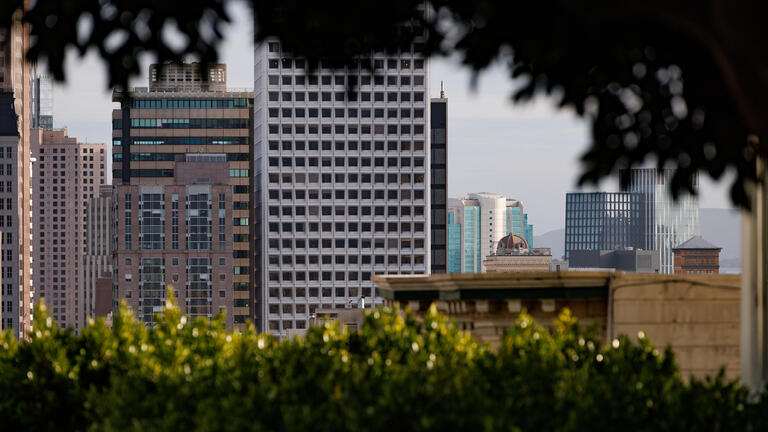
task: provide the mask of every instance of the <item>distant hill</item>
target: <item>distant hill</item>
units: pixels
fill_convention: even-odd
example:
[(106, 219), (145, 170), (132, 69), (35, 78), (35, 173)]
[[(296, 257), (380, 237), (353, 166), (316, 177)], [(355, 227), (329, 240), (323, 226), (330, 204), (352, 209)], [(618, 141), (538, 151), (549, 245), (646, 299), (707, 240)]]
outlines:
[(553, 259), (561, 259), (564, 254), (564, 238), (565, 228), (554, 230), (535, 237), (534, 235), (533, 246), (537, 248), (551, 248), (551, 251)]
[[(733, 267), (740, 267), (741, 241), (741, 216), (739, 211), (734, 209), (702, 208), (700, 212), (700, 219), (702, 236), (711, 243), (723, 248), (720, 259), (724, 261), (722, 266)], [(551, 248), (553, 259), (560, 259), (564, 254), (564, 228), (544, 233), (534, 237), (534, 247)]]
[(715, 245), (723, 248), (720, 255), (721, 260), (725, 260), (732, 265), (737, 262), (740, 263), (741, 253), (741, 215), (739, 210), (731, 209), (709, 208), (702, 208), (700, 211), (700, 218), (701, 230), (703, 238)]

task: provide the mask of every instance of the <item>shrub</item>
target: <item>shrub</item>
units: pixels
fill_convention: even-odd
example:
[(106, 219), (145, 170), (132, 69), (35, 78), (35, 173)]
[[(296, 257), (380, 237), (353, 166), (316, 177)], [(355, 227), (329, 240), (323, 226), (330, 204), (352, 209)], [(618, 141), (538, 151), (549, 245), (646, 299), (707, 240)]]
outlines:
[(170, 300), (154, 328), (147, 329), (124, 307), (117, 313), (111, 330), (99, 319), (77, 335), (57, 327), (42, 305), (37, 307), (30, 340), (17, 341), (7, 332), (0, 339), (0, 430), (164, 431), (175, 430), (225, 431), (480, 430), (538, 431), (615, 430), (758, 430), (765, 425), (766, 399), (750, 400), (747, 390), (720, 375), (706, 380), (682, 380), (670, 350), (658, 351), (643, 335), (635, 342), (624, 336), (605, 345), (593, 330), (583, 329), (566, 311), (550, 331), (523, 314), (495, 352), (480, 344), (431, 308), (422, 320), (398, 311), (382, 309), (368, 312), (360, 332), (350, 332), (334, 324), (310, 328), (305, 337), (278, 342), (270, 336), (256, 333), (252, 326), (242, 334), (228, 332), (221, 318), (188, 320)]

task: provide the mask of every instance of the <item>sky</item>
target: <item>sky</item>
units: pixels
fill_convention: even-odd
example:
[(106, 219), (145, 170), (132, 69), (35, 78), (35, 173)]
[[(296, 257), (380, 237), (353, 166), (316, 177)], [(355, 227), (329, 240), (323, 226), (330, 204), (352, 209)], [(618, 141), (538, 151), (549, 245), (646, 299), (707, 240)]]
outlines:
[[(515, 83), (508, 77), (504, 68), (497, 65), (481, 73), (476, 88), (470, 85), (471, 73), (455, 59), (432, 59), (430, 66), (431, 97), (439, 97), (440, 81), (444, 81), (448, 103), (448, 195), (453, 198), (459, 198), (473, 192), (490, 192), (502, 194), (522, 201), (536, 235), (564, 227), (565, 193), (578, 190), (576, 185), (580, 169), (579, 157), (587, 148), (589, 138), (588, 123), (567, 111), (558, 111), (550, 100), (541, 97), (529, 104), (515, 105), (510, 99)], [(106, 85), (106, 69), (93, 52), (81, 58), (72, 53), (66, 65), (67, 82), (54, 84), (54, 127), (67, 127), (69, 135), (88, 142), (111, 142), (111, 110), (116, 107), (111, 101), (111, 92)], [(220, 61), (227, 64), (229, 88), (253, 88), (253, 57), (252, 26), (248, 10), (234, 4), (229, 12), (234, 21), (225, 30), (226, 39), (220, 50)], [(701, 208), (731, 208), (727, 194), (728, 178), (718, 184), (702, 177), (700, 199)], [(136, 86), (147, 86), (147, 72), (151, 58), (142, 58), (144, 75), (131, 83)], [(616, 182), (608, 180), (599, 185), (599, 190), (616, 190)]]

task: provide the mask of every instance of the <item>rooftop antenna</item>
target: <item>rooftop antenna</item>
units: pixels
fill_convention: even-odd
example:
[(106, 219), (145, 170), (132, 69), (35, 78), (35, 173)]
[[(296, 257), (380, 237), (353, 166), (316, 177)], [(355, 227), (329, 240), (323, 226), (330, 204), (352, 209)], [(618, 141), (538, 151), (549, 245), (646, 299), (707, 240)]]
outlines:
[(440, 98), (445, 98), (444, 85), (443, 79), (442, 81), (441, 79), (440, 86)]

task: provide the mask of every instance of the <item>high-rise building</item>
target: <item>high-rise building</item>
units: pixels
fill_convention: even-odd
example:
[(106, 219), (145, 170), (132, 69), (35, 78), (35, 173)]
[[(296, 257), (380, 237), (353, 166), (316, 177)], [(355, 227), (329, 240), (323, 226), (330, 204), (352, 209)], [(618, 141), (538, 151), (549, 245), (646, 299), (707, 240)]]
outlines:
[(484, 272), (483, 260), (488, 256), (495, 254), (498, 243), (503, 237), (509, 234), (515, 234), (524, 238), (527, 230), (532, 237), (533, 232), (532, 225), (527, 225), (527, 216), (523, 210), (523, 205), (520, 201), (507, 198), (501, 195), (488, 193), (474, 193), (463, 199), (448, 199), (448, 215), (447, 219), (448, 243), (447, 269), (448, 273), (475, 273)]
[(585, 192), (583, 193), (567, 193), (566, 198), (565, 235), (565, 257), (568, 261), (571, 251), (600, 250), (646, 249), (645, 237), (646, 221), (645, 195), (637, 193), (617, 192)]
[(33, 67), (30, 80), (30, 128), (53, 129), (53, 81), (51, 75), (37, 72), (37, 67)]
[(225, 154), (187, 154), (176, 160), (173, 169), (174, 177), (168, 182), (122, 184), (115, 186), (114, 200), (115, 220), (113, 259), (113, 308), (117, 308), (119, 301), (124, 300), (145, 324), (152, 325), (164, 305), (168, 286), (172, 286), (179, 305), (184, 313), (192, 317), (212, 317), (220, 312), (226, 313), (226, 324), (231, 327), (235, 325), (235, 318), (248, 316), (248, 297), (234, 297), (239, 291), (233, 289), (238, 274), (234, 265), (233, 207), (234, 203), (229, 164)]
[(35, 226), (35, 245), (32, 265), (36, 299), (43, 300), (57, 323), (63, 327), (70, 326), (78, 330), (83, 325), (81, 312), (84, 306), (80, 281), (80, 270), (83, 265), (86, 247), (87, 203), (99, 194), (99, 188), (106, 183), (106, 144), (81, 143), (75, 137), (68, 137), (66, 129), (52, 130), (32, 129), (30, 138), (32, 154), (34, 159), (33, 192), (33, 222)]
[(447, 100), (444, 89), (443, 83), (441, 80), (440, 98), (431, 98), (430, 109), (430, 124), (431, 172), (430, 177), (431, 199), (431, 273), (447, 273), (447, 267), (447, 167)]
[(260, 325), (263, 330), (282, 336), (306, 327), (315, 309), (370, 303), (377, 296), (369, 276), (373, 274), (425, 274), (430, 272), (430, 161), (428, 83), (428, 62), (418, 53), (405, 52), (398, 55), (375, 54), (359, 61), (368, 63), (341, 71), (324, 62), (312, 64), (283, 52), (279, 42), (272, 40), (255, 46), (255, 148), (254, 165), (255, 189), (256, 264)]
[[(228, 168), (229, 179), (216, 184), (228, 184), (231, 205), (225, 206), (226, 219), (233, 224), (231, 237), (226, 240), (232, 243), (230, 256), (225, 262), (229, 268), (225, 274), (227, 285), (226, 296), (232, 308), (228, 310), (235, 328), (244, 328), (247, 319), (252, 318), (251, 259), (252, 208), (251, 203), (253, 177), (250, 172), (252, 160), (252, 121), (253, 93), (246, 91), (226, 91), (226, 78), (224, 65), (209, 66), (212, 73), (201, 77), (198, 64), (150, 66), (150, 88), (135, 89), (130, 93), (114, 92), (113, 101), (120, 103), (120, 108), (113, 110), (113, 182), (120, 196), (120, 186), (145, 186), (184, 185), (179, 182), (178, 164), (195, 157), (216, 162), (223, 158)], [(158, 259), (166, 252), (179, 260), (191, 245), (177, 239), (184, 238), (184, 232), (171, 234), (177, 241), (147, 243), (142, 240), (143, 214), (136, 224), (127, 226), (133, 240), (126, 243), (127, 251), (151, 253), (152, 259)], [(159, 295), (161, 300), (165, 298), (165, 289), (158, 290), (153, 286), (138, 285), (131, 292), (144, 306), (148, 302), (163, 303), (151, 296)], [(187, 208), (175, 209), (170, 195), (176, 194), (183, 202), (184, 192), (166, 193), (159, 210), (182, 217)], [(167, 263), (162, 277), (165, 284), (177, 285), (171, 277), (175, 270)], [(121, 267), (115, 266), (115, 292), (125, 284), (125, 274), (118, 274)], [(211, 175), (202, 170), (190, 182), (203, 185)], [(153, 261), (147, 261), (147, 269), (136, 267), (141, 272), (158, 270)], [(114, 203), (119, 206), (125, 204), (119, 196)], [(139, 197), (135, 195), (130, 202), (138, 204)], [(121, 221), (125, 215), (119, 212), (115, 217)], [(133, 210), (139, 218), (140, 209), (134, 206)], [(113, 255), (123, 252), (114, 250)], [(134, 264), (142, 267), (141, 261)]]
[[(673, 173), (673, 169), (665, 169), (660, 171), (654, 168), (642, 168), (620, 172), (620, 191), (625, 192), (643, 193), (646, 213), (644, 234), (645, 233), (644, 249), (651, 250), (659, 250), (661, 263), (661, 273), (672, 274), (674, 270), (673, 248), (694, 236), (700, 235), (699, 206), (697, 197), (689, 194), (683, 194), (675, 201), (670, 193), (669, 186)], [(698, 188), (698, 177), (694, 181), (694, 187)]]
[[(29, 65), (25, 56), (29, 43), (29, 24), (22, 21), (23, 10), (19, 9), (13, 14), (11, 28), (0, 29), (0, 106), (0, 139), (3, 151), (1, 163), (3, 169), (0, 173), (0, 194), (5, 206), (0, 212), (4, 221), (0, 229), (0, 235), (3, 239), (2, 248), (2, 281), (0, 317), (0, 329), (12, 329), (15, 336), (23, 336), (31, 323), (32, 286), (31, 281), (30, 181), (29, 106)], [(24, 0), (24, 9), (28, 9), (30, 1)]]
[(98, 188), (99, 193), (89, 200), (86, 207), (85, 226), (85, 253), (83, 262), (80, 268), (81, 302), (83, 306), (81, 310), (81, 327), (87, 324), (89, 318), (104, 316), (112, 309), (112, 269), (113, 213), (113, 188), (110, 184)]

